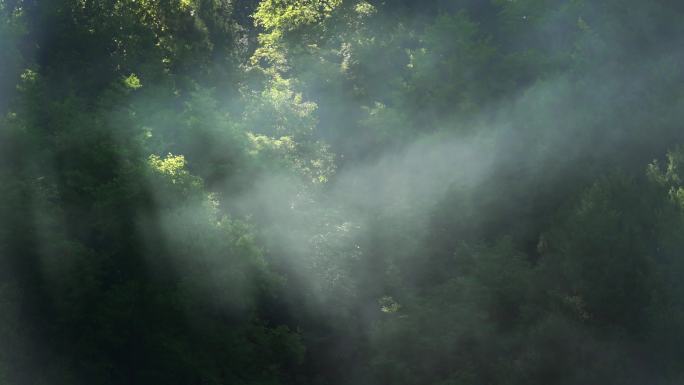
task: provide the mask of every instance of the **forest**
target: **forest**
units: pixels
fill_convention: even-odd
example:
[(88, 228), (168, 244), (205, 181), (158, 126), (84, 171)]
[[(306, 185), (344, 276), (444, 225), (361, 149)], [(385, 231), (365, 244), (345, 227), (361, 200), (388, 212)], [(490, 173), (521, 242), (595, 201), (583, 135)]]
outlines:
[(684, 385), (684, 1), (673, 0), (0, 0), (0, 385)]

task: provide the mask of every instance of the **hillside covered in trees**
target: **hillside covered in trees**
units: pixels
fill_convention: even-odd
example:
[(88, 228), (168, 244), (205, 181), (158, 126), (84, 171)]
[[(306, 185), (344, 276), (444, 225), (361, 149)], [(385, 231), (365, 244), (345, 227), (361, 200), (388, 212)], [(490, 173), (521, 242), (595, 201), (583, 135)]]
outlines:
[(684, 2), (677, 0), (0, 0), (0, 385), (221, 385), (679, 385), (684, 381)]

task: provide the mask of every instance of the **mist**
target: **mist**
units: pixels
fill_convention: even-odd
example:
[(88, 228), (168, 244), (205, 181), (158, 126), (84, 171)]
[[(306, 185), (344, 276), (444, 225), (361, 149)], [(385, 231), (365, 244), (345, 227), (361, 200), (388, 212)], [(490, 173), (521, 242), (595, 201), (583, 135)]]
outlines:
[(681, 382), (682, 299), (684, 196), (681, 179), (684, 108), (681, 6), (674, 2), (491, 1), (375, 2), (237, 1), (112, 2), (58, 1), (50, 4), (25, 0), (0, 2), (0, 198), (0, 383), (14, 384), (436, 384), (675, 384)]

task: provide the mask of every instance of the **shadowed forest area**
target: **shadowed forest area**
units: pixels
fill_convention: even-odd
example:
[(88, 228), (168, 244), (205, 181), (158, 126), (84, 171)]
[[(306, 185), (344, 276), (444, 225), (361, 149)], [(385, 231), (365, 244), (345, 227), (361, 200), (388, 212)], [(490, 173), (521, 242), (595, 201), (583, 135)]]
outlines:
[(684, 380), (684, 2), (677, 0), (0, 0), (0, 385), (228, 385), (680, 385)]

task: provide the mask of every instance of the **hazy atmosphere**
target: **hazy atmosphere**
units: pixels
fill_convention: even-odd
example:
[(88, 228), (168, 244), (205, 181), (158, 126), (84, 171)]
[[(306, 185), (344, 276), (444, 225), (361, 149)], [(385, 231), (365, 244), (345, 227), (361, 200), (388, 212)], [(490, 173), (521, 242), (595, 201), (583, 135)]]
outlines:
[(0, 385), (634, 385), (684, 385), (684, 2), (677, 0), (0, 0)]

